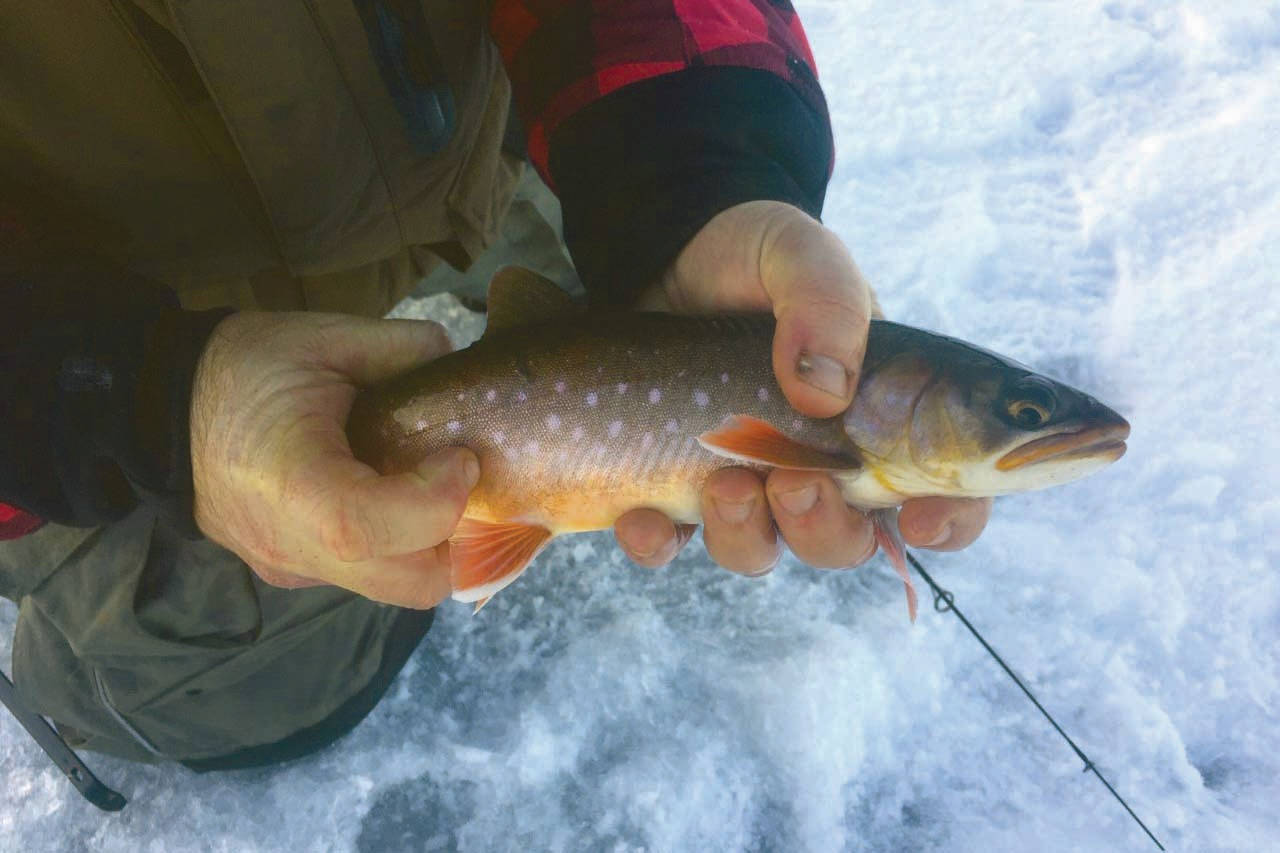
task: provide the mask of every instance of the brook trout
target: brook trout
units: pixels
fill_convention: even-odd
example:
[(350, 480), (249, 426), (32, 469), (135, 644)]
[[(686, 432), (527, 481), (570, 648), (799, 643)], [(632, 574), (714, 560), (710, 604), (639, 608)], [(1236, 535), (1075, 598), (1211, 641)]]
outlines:
[(844, 414), (823, 420), (800, 415), (789, 406), (771, 371), (773, 318), (768, 315), (694, 317), (652, 313), (580, 313), (554, 284), (526, 271), (508, 267), (490, 283), (488, 330), (479, 342), (360, 392), (346, 426), (354, 455), (386, 475), (411, 470), (420, 460), (449, 446), (467, 446), (480, 458), (481, 476), (451, 542), (453, 598), (480, 604), (516, 579), (550, 540), (563, 534), (607, 529), (630, 508), (651, 507), (684, 524), (700, 521), (699, 493), (707, 477), (722, 466), (819, 470), (831, 473), (849, 505), (872, 513), (878, 541), (905, 582), (912, 619), (916, 601), (896, 523), (896, 508), (908, 498), (927, 496), (986, 497), (1051, 486), (1080, 478), (1120, 458), (1130, 429), (1125, 419), (1093, 398), (1010, 360), (964, 342), (893, 322), (872, 320), (857, 394)]

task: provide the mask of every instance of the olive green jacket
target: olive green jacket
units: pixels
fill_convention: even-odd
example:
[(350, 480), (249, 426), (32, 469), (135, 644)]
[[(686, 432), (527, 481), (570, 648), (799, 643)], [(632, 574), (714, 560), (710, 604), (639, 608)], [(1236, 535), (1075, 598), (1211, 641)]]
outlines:
[[(521, 167), (500, 151), (508, 119), (509, 85), (485, 28), (488, 3), (425, 0), (426, 22), (457, 107), (453, 133), (440, 151), (426, 155), (413, 143), (372, 56), (369, 38), (350, 0), (44, 0), (4, 5), (0, 18), (0, 175), (26, 187), (27, 199), (60, 217), (73, 241), (176, 289), (187, 308), (216, 306), (327, 310), (381, 316), (444, 258), (463, 268), (495, 238)], [(134, 758), (203, 759), (277, 741), (328, 718), (367, 685), (385, 662), (388, 634), (405, 613), (332, 588), (287, 591), (264, 585), (237, 557), (209, 542), (184, 540), (144, 506), (116, 524), (88, 531), (51, 524), (19, 540), (0, 543), (0, 593), (20, 604), (13, 663), (16, 684), (34, 708), (59, 722), (82, 746)]]

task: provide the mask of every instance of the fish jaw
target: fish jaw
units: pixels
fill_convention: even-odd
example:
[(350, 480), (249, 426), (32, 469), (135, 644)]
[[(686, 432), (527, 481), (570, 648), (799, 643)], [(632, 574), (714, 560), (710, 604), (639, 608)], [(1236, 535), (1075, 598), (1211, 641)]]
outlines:
[(843, 417), (846, 432), (858, 449), (867, 471), (842, 488), (851, 503), (864, 509), (888, 505), (896, 493), (900, 501), (922, 496), (989, 497), (1039, 489), (1076, 480), (1104, 468), (1123, 456), (1130, 426), (1121, 416), (1085, 393), (996, 354), (955, 340), (888, 323), (873, 327), (858, 393)]
[(1006, 453), (995, 462), (995, 469), (1002, 471), (1013, 471), (1036, 465), (1094, 459), (1103, 464), (1110, 464), (1123, 456), (1130, 431), (1129, 424), (1121, 419), (1118, 423), (1107, 423), (1070, 432), (1063, 432), (1030, 441)]

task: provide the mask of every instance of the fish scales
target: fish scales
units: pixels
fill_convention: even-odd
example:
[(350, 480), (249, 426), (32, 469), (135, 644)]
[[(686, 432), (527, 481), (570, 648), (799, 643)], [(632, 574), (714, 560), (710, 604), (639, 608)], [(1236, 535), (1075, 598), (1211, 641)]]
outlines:
[(484, 474), (466, 509), (466, 516), (486, 521), (515, 520), (543, 526), (555, 534), (608, 528), (626, 510), (642, 505), (660, 509), (679, 522), (697, 522), (700, 487), (710, 473), (733, 462), (702, 448), (697, 438), (735, 415), (748, 415), (772, 423), (806, 445), (853, 457), (853, 446), (836, 419), (813, 419), (795, 413), (786, 402), (771, 369), (772, 318), (765, 316), (701, 318), (633, 313), (592, 316), (587, 324), (577, 318), (512, 330), (431, 362), (361, 400), (351, 419), (355, 453), (385, 474), (411, 469), (424, 457), (450, 446), (465, 446), (477, 453)]

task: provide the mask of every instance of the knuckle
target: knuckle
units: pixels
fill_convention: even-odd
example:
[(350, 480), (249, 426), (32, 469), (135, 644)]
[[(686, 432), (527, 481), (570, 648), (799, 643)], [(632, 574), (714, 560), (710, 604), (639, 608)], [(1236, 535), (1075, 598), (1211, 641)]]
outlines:
[(764, 482), (762, 477), (749, 469), (738, 467), (726, 467), (713, 472), (708, 478), (704, 486), (703, 493), (704, 497), (737, 503), (760, 498), (764, 493)]
[(461, 471), (453, 471), (449, 475), (436, 478), (429, 486), (425, 495), (433, 527), (438, 528), (439, 532), (446, 533), (456, 527), (464, 512), (469, 498), (469, 491)]
[(453, 343), (446, 329), (439, 323), (432, 321), (421, 321), (427, 324), (423, 329), (423, 337), (426, 341), (428, 357), (433, 357), (453, 350)]
[(359, 502), (351, 499), (344, 499), (338, 502), (321, 531), (321, 540), (324, 547), (340, 561), (350, 563), (363, 561), (372, 556), (372, 537), (370, 532), (368, 516)]
[(434, 535), (441, 540), (447, 538), (457, 526), (465, 512), (466, 504), (466, 494), (464, 489), (459, 485), (454, 494), (447, 495), (444, 499), (433, 502), (430, 527)]

